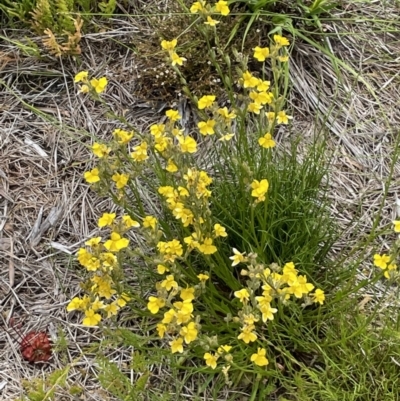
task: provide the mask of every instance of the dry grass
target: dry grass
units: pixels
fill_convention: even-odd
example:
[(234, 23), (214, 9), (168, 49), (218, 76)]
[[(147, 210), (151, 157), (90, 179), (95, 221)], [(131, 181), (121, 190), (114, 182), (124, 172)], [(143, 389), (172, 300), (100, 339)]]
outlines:
[[(161, 110), (167, 106), (163, 100), (148, 102), (140, 95), (149, 92), (151, 74), (143, 74), (146, 61), (118, 42), (130, 43), (140, 50), (139, 42), (158, 42), (146, 19), (132, 16), (124, 20), (115, 20), (107, 32), (84, 36), (81, 61), (26, 57), (16, 46), (4, 41), (0, 45), (0, 76), (3, 82), (0, 92), (0, 308), (3, 322), (9, 326), (11, 317), (22, 323), (22, 333), (33, 329), (48, 330), (55, 344), (62, 331), (68, 340), (68, 348), (59, 353), (55, 352), (50, 364), (42, 366), (30, 365), (23, 360), (10, 330), (0, 330), (0, 384), (6, 382), (0, 393), (0, 400), (14, 400), (23, 393), (22, 380), (31, 381), (80, 357), (71, 371), (69, 384), (84, 387), (83, 400), (99, 400), (112, 399), (98, 386), (93, 354), (81, 352), (100, 337), (95, 330), (82, 327), (76, 315), (65, 312), (67, 301), (79, 292), (79, 277), (72, 261), (75, 252), (84, 240), (96, 233), (96, 221), (99, 215), (113, 206), (107, 199), (99, 199), (82, 180), (82, 174), (88, 165), (90, 154), (86, 149), (92, 137), (107, 138), (115, 126), (95, 103), (76, 95), (72, 78), (78, 70), (87, 69), (95, 75), (106, 75), (110, 83), (105, 98), (116, 113), (124, 116), (136, 126), (143, 127), (159, 119)], [(389, 174), (393, 142), (399, 134), (400, 115), (399, 76), (400, 66), (398, 33), (400, 26), (395, 26), (398, 10), (392, 1), (383, 8), (381, 2), (372, 2), (361, 9), (349, 2), (346, 16), (364, 18), (365, 22), (354, 22), (344, 19), (323, 23), (329, 36), (328, 43), (334, 54), (354, 69), (359, 77), (342, 68), (339, 79), (329, 58), (310, 45), (297, 39), (291, 63), (291, 79), (293, 87), (289, 98), (295, 120), (291, 131), (310, 138), (319, 124), (315, 117), (319, 117), (329, 132), (329, 143), (335, 154), (330, 182), (334, 213), (345, 227), (356, 215), (360, 237), (369, 231), (382, 199), (385, 179)], [(395, 201), (400, 191), (400, 166), (396, 165), (387, 201), (383, 209), (382, 224), (388, 224), (395, 215)], [(360, 240), (349, 233), (335, 247), (334, 252), (339, 252)], [(112, 356), (115, 362), (129, 361), (131, 349), (121, 349)], [(57, 400), (72, 400), (67, 391), (59, 394)], [(287, 131), (278, 132), (278, 141), (286, 141)], [(385, 20), (390, 22), (395, 32), (388, 32)], [(186, 388), (187, 399), (194, 389)], [(364, 275), (371, 273), (366, 265)], [(10, 37), (16, 32), (4, 32)], [(236, 399), (247, 399), (243, 394)], [(360, 81), (360, 75), (369, 86)], [(49, 116), (44, 118), (37, 111)]]

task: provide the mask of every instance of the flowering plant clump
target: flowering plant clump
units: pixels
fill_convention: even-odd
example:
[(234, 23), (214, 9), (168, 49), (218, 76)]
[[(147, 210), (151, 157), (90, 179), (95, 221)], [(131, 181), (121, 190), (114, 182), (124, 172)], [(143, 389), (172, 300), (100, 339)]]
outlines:
[[(240, 90), (229, 104), (225, 104), (212, 93), (206, 93), (199, 98), (191, 96), (198, 112), (197, 133), (190, 133), (185, 129), (180, 112), (174, 108), (166, 111), (163, 122), (150, 125), (145, 132), (139, 132), (126, 125), (115, 129), (110, 140), (104, 143), (94, 142), (91, 149), (97, 160), (96, 166), (84, 173), (85, 180), (93, 189), (108, 193), (123, 212), (119, 219), (116, 213), (104, 213), (98, 220), (99, 229), (108, 230), (108, 234), (89, 239), (77, 254), (79, 263), (85, 268), (89, 277), (85, 287), (86, 295), (72, 299), (66, 310), (83, 312), (83, 325), (94, 326), (115, 315), (126, 305), (152, 317), (151, 328), (160, 341), (165, 341), (171, 353), (201, 358), (205, 369), (221, 371), (229, 383), (228, 372), (243, 371), (267, 375), (274, 357), (273, 335), (278, 331), (276, 322), (286, 322), (285, 313), (292, 308), (312, 313), (325, 303), (325, 294), (306, 270), (295, 253), (288, 257), (271, 248), (274, 237), (267, 235), (267, 219), (274, 215), (278, 179), (271, 172), (275, 163), (273, 153), (277, 146), (274, 136), (276, 126), (289, 124), (291, 117), (284, 109), (285, 99), (280, 92), (282, 78), (287, 67), (289, 39), (275, 33), (269, 47), (256, 46), (253, 50), (254, 59), (263, 64), (260, 72), (249, 72), (246, 58), (237, 56), (236, 83)], [(142, 304), (143, 296), (128, 286), (129, 278), (124, 275), (124, 260), (133, 254), (142, 260), (139, 266), (158, 278), (150, 283), (154, 285)], [(200, 0), (192, 5), (190, 12), (204, 19), (206, 25), (215, 26), (219, 21), (212, 19), (215, 14), (226, 16), (230, 13), (228, 2), (220, 1), (212, 5)], [(169, 61), (177, 71), (186, 59), (177, 54), (178, 39), (161, 41), (161, 48), (167, 53)], [(87, 86), (80, 92), (91, 92), (96, 97), (106, 88), (105, 80), (89, 81), (87, 72), (79, 72), (74, 80)], [(132, 249), (133, 242), (129, 238), (129, 230), (135, 230), (145, 243), (145, 247)], [(158, 213), (151, 211), (145, 201), (156, 197)], [(267, 80), (264, 72), (268, 62), (272, 71), (272, 80)], [(249, 133), (247, 125), (254, 127)]]

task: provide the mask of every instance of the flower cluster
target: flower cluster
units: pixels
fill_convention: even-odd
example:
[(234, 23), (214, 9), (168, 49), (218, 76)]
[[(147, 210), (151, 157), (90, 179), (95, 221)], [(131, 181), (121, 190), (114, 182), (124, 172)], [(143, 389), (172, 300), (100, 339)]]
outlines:
[(82, 323), (87, 326), (97, 326), (101, 320), (103, 315), (109, 318), (116, 315), (121, 307), (125, 306), (130, 299), (126, 293), (118, 294), (117, 287), (113, 274), (120, 269), (118, 258), (120, 251), (127, 248), (129, 244), (129, 240), (123, 236), (126, 232), (132, 228), (138, 227), (141, 225), (126, 214), (117, 222), (115, 213), (104, 213), (98, 220), (99, 229), (107, 227), (111, 229), (110, 237), (103, 241), (101, 237), (94, 237), (84, 243), (88, 248), (80, 248), (77, 253), (77, 257), (79, 262), (87, 271), (90, 275), (87, 286), (89, 294), (81, 298), (76, 297), (71, 300), (67, 307), (68, 312), (76, 310), (82, 311), (85, 316)]
[(96, 93), (97, 94), (104, 92), (108, 83), (107, 79), (106, 77), (102, 77), (98, 79), (94, 78), (90, 80), (89, 81), (88, 75), (88, 71), (82, 71), (75, 75), (74, 83), (78, 83), (82, 82), (83, 84), (80, 88), (80, 92), (83, 93), (87, 93), (91, 91)]
[(161, 43), (161, 47), (168, 52), (168, 54), (173, 66), (177, 65), (182, 66), (184, 61), (186, 61), (185, 57), (181, 57), (176, 53), (175, 49), (177, 44), (177, 39), (173, 39), (172, 41), (163, 40)]
[(211, 15), (215, 14), (219, 14), (223, 16), (227, 16), (230, 12), (228, 1), (220, 0), (213, 5), (209, 4), (204, 0), (200, 0), (193, 3), (189, 11), (193, 14), (200, 14), (204, 19), (204, 24), (213, 27), (215, 27), (220, 21), (213, 19)]

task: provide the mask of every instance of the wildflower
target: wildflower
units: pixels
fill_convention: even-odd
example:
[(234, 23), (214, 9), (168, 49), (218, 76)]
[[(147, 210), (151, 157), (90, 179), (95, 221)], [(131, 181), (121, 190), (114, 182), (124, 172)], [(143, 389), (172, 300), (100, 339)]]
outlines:
[(195, 322), (191, 322), (186, 326), (182, 327), (179, 334), (183, 337), (186, 344), (188, 344), (196, 340), (198, 333), (197, 327)]
[(84, 175), (85, 180), (90, 184), (95, 183), (100, 181), (99, 173), (99, 169), (97, 168), (95, 168), (90, 171), (85, 172)]
[(165, 325), (161, 323), (159, 323), (158, 325), (157, 323), (156, 329), (160, 338), (163, 338), (167, 329), (166, 325)]
[(259, 81), (258, 78), (254, 77), (249, 71), (245, 71), (242, 76), (244, 89), (245, 88), (251, 88), (256, 87)]
[(235, 134), (227, 134), (223, 135), (220, 139), (219, 137), (219, 141), (228, 141), (232, 139), (234, 135)]
[(267, 112), (266, 115), (269, 122), (271, 124), (275, 121), (276, 117), (276, 116), (275, 112)]
[(245, 261), (246, 259), (245, 255), (244, 257), (244, 253), (245, 252), (241, 253), (235, 248), (233, 248), (233, 251), (234, 255), (228, 258), (231, 259), (233, 261), (232, 266), (236, 266), (236, 265)]
[(274, 320), (274, 316), (273, 314), (277, 312), (277, 309), (270, 306), (270, 304), (264, 304), (260, 309), (260, 310), (262, 314), (262, 319), (264, 323), (268, 320)]
[(214, 233), (216, 237), (227, 237), (227, 235), (225, 227), (224, 227), (219, 224), (215, 224), (214, 227)]
[(165, 306), (165, 301), (164, 299), (151, 296), (149, 297), (149, 301), (147, 305), (148, 310), (153, 314), (157, 314), (159, 311), (159, 309)]
[(272, 148), (276, 146), (276, 143), (272, 137), (270, 133), (266, 133), (263, 137), (259, 138), (258, 142), (260, 146), (261, 146), (267, 149), (270, 148)]
[(94, 155), (100, 158), (102, 158), (106, 156), (110, 153), (111, 149), (104, 144), (100, 144), (96, 142), (92, 145), (92, 150)]
[(146, 228), (151, 228), (154, 230), (155, 230), (157, 222), (157, 220), (155, 217), (151, 216), (145, 216), (143, 219), (143, 227)]
[(197, 274), (197, 278), (202, 282), (204, 282), (208, 280), (209, 278), (209, 276), (205, 274), (199, 274), (198, 276)]
[(165, 137), (158, 137), (156, 138), (155, 139), (155, 149), (159, 152), (164, 152), (167, 148), (170, 143), (170, 139)]
[(178, 137), (179, 142), (180, 144), (180, 148), (183, 154), (184, 153), (195, 153), (197, 150), (197, 144), (195, 140), (193, 138), (189, 137)]
[(261, 109), (262, 109), (262, 105), (261, 104), (256, 102), (253, 102), (248, 105), (247, 111), (251, 112), (255, 114), (259, 114)]
[(258, 103), (261, 105), (268, 104), (272, 103), (273, 99), (273, 94), (268, 92), (263, 91), (257, 92), (254, 91), (249, 93), (249, 97), (253, 100), (254, 103)]
[(93, 309), (89, 309), (85, 311), (85, 317), (83, 320), (83, 325), (88, 326), (96, 326), (101, 320), (101, 315), (96, 313), (95, 312)]
[(394, 230), (396, 233), (400, 233), (400, 220), (394, 220), (393, 222), (394, 226)]
[(191, 9), (190, 7), (190, 12), (194, 14), (198, 12), (204, 12), (205, 10), (206, 1), (200, 0), (192, 4)]
[(95, 237), (93, 238), (92, 238), (85, 242), (85, 245), (92, 247), (96, 247), (101, 241), (102, 238), (100, 237)]
[(137, 162), (140, 162), (145, 160), (148, 158), (147, 149), (148, 146), (146, 142), (143, 142), (139, 145), (134, 147), (133, 150), (135, 150), (131, 153), (131, 157)]
[(77, 258), (79, 262), (82, 266), (85, 266), (92, 257), (93, 255), (90, 253), (84, 248), (80, 248), (77, 253)]
[(220, 115), (224, 118), (228, 120), (229, 119), (234, 119), (236, 116), (237, 115), (233, 112), (229, 112), (227, 108), (228, 107), (224, 107), (217, 110)]
[(165, 266), (161, 264), (158, 264), (157, 267), (157, 271), (159, 274), (163, 274), (169, 271), (169, 269)]
[(258, 60), (258, 61), (263, 62), (264, 62), (267, 57), (269, 56), (270, 52), (268, 47), (262, 48), (258, 46), (257, 46), (253, 49), (254, 51), (254, 55), (252, 56)]
[(126, 293), (122, 293), (120, 297), (118, 298), (117, 298), (116, 302), (119, 307), (124, 307), (128, 301), (130, 301), (132, 298), (127, 295)]
[(290, 118), (291, 120), (292, 118), (291, 116), (287, 116), (285, 111), (279, 111), (277, 117), (277, 123), (280, 124), (288, 124)]
[(290, 44), (290, 43), (287, 38), (283, 37), (280, 35), (274, 35), (273, 39), (278, 47), (287, 46)]
[(104, 307), (104, 303), (102, 301), (101, 302), (97, 296), (96, 299), (92, 302), (91, 307), (93, 310), (94, 311), (98, 311), (96, 310), (103, 309)]
[(82, 308), (82, 301), (80, 298), (76, 297), (74, 297), (69, 303), (67, 307), (67, 311), (70, 312), (76, 310), (78, 310)]
[(176, 315), (176, 314), (175, 310), (171, 309), (164, 313), (164, 317), (162, 321), (163, 324), (167, 324), (171, 323), (174, 318)]
[(384, 255), (375, 254), (374, 257), (374, 265), (384, 270), (385, 269), (386, 269), (388, 264), (390, 261), (390, 256), (383, 254)]
[(177, 65), (178, 65), (182, 66), (184, 61), (186, 61), (186, 58), (180, 57), (177, 53), (173, 52), (172, 52), (170, 56), (172, 61), (172, 66)]
[(390, 279), (391, 275), (390, 271), (397, 270), (397, 265), (393, 263), (390, 263), (387, 268), (387, 270), (385, 270), (384, 275), (387, 279)]
[(129, 175), (125, 174), (122, 174), (116, 173), (112, 176), (112, 180), (116, 183), (116, 188), (119, 189), (123, 189), (126, 185), (129, 179)]
[(240, 290), (234, 292), (234, 296), (239, 299), (242, 303), (248, 303), (246, 302), (250, 300), (249, 299), (250, 295), (247, 289), (244, 288)]
[(161, 283), (161, 287), (167, 289), (165, 290), (169, 291), (173, 288), (178, 288), (178, 285), (176, 281), (175, 280), (173, 275), (168, 275), (165, 280), (164, 279)]
[(316, 289), (313, 295), (313, 301), (316, 303), (320, 303), (322, 305), (324, 302), (325, 298), (324, 291), (320, 289)]
[(140, 227), (140, 223), (134, 220), (128, 215), (124, 215), (122, 218), (122, 221), (125, 227), (128, 228), (132, 228), (132, 227), (136, 228)]
[(95, 78), (90, 81), (90, 83), (95, 90), (97, 94), (104, 92), (108, 82), (106, 77), (101, 77), (103, 78), (97, 79)]
[(76, 83), (83, 82), (87, 82), (88, 72), (89, 71), (81, 71), (75, 75), (74, 82)]
[(229, 7), (228, 6), (228, 2), (223, 0), (219, 0), (215, 5), (215, 11), (221, 13), (221, 15), (226, 16), (230, 13)]
[(204, 358), (207, 366), (212, 367), (210, 368), (214, 369), (217, 367), (217, 363), (218, 357), (217, 355), (213, 354), (207, 352), (207, 353), (204, 354)]
[(217, 351), (219, 353), (217, 354), (229, 353), (232, 348), (232, 346), (228, 345), (223, 345), (219, 347)]
[(267, 358), (265, 357), (266, 353), (266, 350), (262, 348), (258, 348), (257, 353), (251, 355), (251, 361), (258, 366), (265, 366), (269, 364), (269, 362)]
[(212, 244), (213, 242), (212, 238), (205, 238), (202, 244), (198, 247), (199, 251), (205, 255), (207, 255), (214, 254), (216, 251), (217, 253), (217, 248)]
[(215, 26), (220, 22), (214, 19), (210, 16), (207, 16), (207, 21), (203, 23), (205, 24), (213, 27)]
[(128, 144), (129, 142), (133, 137), (133, 132), (128, 132), (124, 130), (120, 129), (116, 129), (113, 131), (113, 135), (119, 138), (118, 143), (122, 145)]
[(178, 171), (178, 167), (177, 166), (174, 162), (173, 159), (169, 159), (165, 168), (167, 172), (173, 173)]
[(170, 109), (165, 112), (166, 116), (172, 121), (176, 121), (182, 118), (177, 110)]
[(262, 181), (255, 180), (252, 182), (251, 187), (253, 189), (250, 195), (257, 198), (257, 200), (255, 201), (259, 202), (264, 201), (266, 192), (268, 191), (269, 185), (268, 181), (265, 179), (260, 180)]
[(257, 89), (258, 91), (263, 92), (263, 91), (265, 92), (269, 90), (270, 86), (270, 81), (265, 81), (260, 79), (258, 80)]
[(161, 47), (165, 50), (170, 51), (174, 50), (177, 44), (177, 39), (173, 39), (172, 41), (168, 41), (164, 40), (161, 42)]
[(202, 121), (198, 123), (198, 127), (201, 134), (204, 135), (211, 135), (215, 133), (214, 130), (215, 122), (216, 124), (215, 120), (210, 119), (206, 122)]
[(113, 223), (115, 219), (116, 215), (116, 213), (103, 213), (103, 215), (99, 218), (98, 223), (98, 227), (103, 228), (101, 227), (111, 226)]
[(283, 63), (288, 61), (289, 60), (289, 56), (285, 55), (287, 56), (279, 56), (277, 57), (279, 61)]
[(152, 135), (157, 138), (163, 135), (165, 131), (165, 124), (155, 124), (150, 127), (150, 131), (151, 135)]
[(168, 343), (170, 344), (172, 353), (183, 353), (183, 338), (178, 338)]
[(107, 318), (109, 318), (118, 314), (119, 309), (120, 309), (116, 302), (115, 301), (105, 306), (104, 307), (104, 311), (107, 312)]
[(80, 88), (79, 93), (89, 93), (90, 89), (88, 85), (84, 84), (86, 85), (82, 85)]
[(212, 95), (206, 95), (199, 99), (198, 104), (198, 109), (200, 110), (208, 108), (212, 106), (216, 98), (216, 96)]
[(257, 340), (257, 336), (255, 332), (252, 330), (256, 329), (254, 325), (247, 325), (242, 328), (242, 331), (237, 338), (242, 340), (247, 344), (248, 344)]
[(109, 240), (105, 242), (104, 247), (108, 250), (112, 252), (117, 252), (125, 248), (129, 245), (129, 239), (125, 238), (121, 238), (121, 236), (117, 233), (112, 231), (110, 240)]
[(195, 288), (191, 287), (187, 287), (189, 288), (183, 289), (181, 290), (180, 294), (180, 298), (184, 301), (191, 301), (195, 298), (194, 294), (195, 290)]

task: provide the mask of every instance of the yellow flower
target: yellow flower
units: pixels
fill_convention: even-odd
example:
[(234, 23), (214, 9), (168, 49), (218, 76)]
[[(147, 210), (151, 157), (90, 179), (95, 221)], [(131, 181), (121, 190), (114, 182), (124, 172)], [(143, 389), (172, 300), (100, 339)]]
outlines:
[(260, 180), (262, 181), (255, 180), (252, 182), (251, 187), (253, 189), (251, 193), (251, 196), (256, 197), (258, 202), (264, 201), (266, 192), (268, 191), (269, 185), (268, 181), (265, 179)]
[(204, 358), (207, 366), (212, 367), (210, 368), (215, 369), (217, 366), (218, 355), (212, 354), (207, 352), (207, 353), (204, 354)]
[(258, 142), (260, 146), (261, 146), (267, 149), (270, 148), (272, 148), (276, 146), (276, 143), (272, 137), (270, 133), (266, 133), (263, 137), (259, 138)]
[(242, 76), (244, 89), (245, 88), (250, 88), (255, 87), (257, 86), (259, 82), (258, 78), (254, 77), (249, 71), (245, 71)]
[(232, 346), (227, 345), (223, 345), (219, 347), (217, 351), (219, 353), (217, 354), (229, 353), (232, 348)]
[(219, 137), (219, 141), (228, 141), (232, 139), (234, 135), (235, 134), (227, 134), (223, 135), (220, 139)]
[(270, 86), (270, 81), (266, 81), (259, 79), (258, 82), (257, 86), (257, 90), (261, 92), (265, 92), (269, 90)]
[(283, 37), (280, 35), (274, 35), (273, 39), (278, 47), (287, 46), (290, 44), (289, 40), (287, 38)]
[(164, 134), (165, 130), (165, 124), (155, 124), (150, 127), (150, 131), (151, 135), (152, 135), (157, 138), (157, 137), (161, 137)]
[(181, 290), (180, 294), (180, 298), (184, 301), (190, 301), (194, 299), (195, 298), (194, 294), (195, 290), (195, 288), (191, 287), (187, 287), (189, 288), (183, 289)]
[(233, 251), (234, 255), (228, 258), (231, 259), (233, 261), (232, 266), (235, 266), (240, 263), (245, 261), (246, 259), (245, 255), (244, 257), (244, 253), (245, 252), (241, 253), (235, 248), (233, 248)]
[(173, 288), (178, 288), (178, 285), (176, 281), (175, 280), (173, 275), (168, 275), (165, 280), (164, 279), (161, 283), (161, 287), (167, 289), (165, 290), (169, 291)]
[(186, 326), (182, 327), (179, 334), (183, 337), (186, 344), (188, 344), (196, 340), (198, 333), (197, 327), (195, 322), (191, 322)]
[(397, 233), (400, 233), (400, 220), (394, 220), (393, 223), (394, 227), (394, 231)]
[(102, 238), (100, 237), (95, 237), (93, 238), (92, 238), (85, 242), (85, 245), (92, 247), (96, 247), (101, 241)]
[(218, 110), (218, 114), (220, 114), (223, 118), (227, 119), (227, 120), (236, 118), (236, 114), (233, 112), (229, 112), (227, 108), (228, 107), (223, 107), (225, 108), (219, 108)]
[(205, 274), (199, 274), (198, 276), (197, 274), (197, 278), (202, 282), (204, 282), (208, 280), (209, 278), (209, 276)]
[(102, 301), (101, 302), (97, 296), (96, 299), (92, 302), (91, 307), (93, 310), (94, 311), (98, 311), (96, 310), (103, 309), (104, 307), (104, 303)]
[(107, 318), (109, 318), (118, 314), (119, 309), (120, 309), (116, 301), (113, 302), (105, 306), (104, 309), (107, 313)]
[(224, 227), (219, 224), (215, 224), (214, 227), (214, 233), (216, 237), (227, 237), (227, 235), (225, 227)]
[(89, 93), (90, 89), (88, 85), (84, 84), (86, 85), (82, 85), (80, 88), (79, 92), (82, 93)]
[(217, 252), (217, 248), (213, 245), (213, 241), (212, 238), (205, 238), (202, 244), (200, 244), (198, 248), (200, 252), (206, 255), (215, 254), (213, 253)]
[(384, 270), (385, 269), (386, 269), (388, 264), (390, 261), (390, 256), (383, 254), (384, 255), (375, 254), (374, 257), (374, 265)]
[(201, 12), (205, 11), (205, 7), (206, 3), (204, 0), (199, 0), (192, 4), (191, 9), (190, 7), (190, 12), (194, 14), (198, 12)]
[(165, 266), (161, 264), (158, 264), (157, 267), (157, 272), (160, 274), (164, 274), (164, 273), (169, 271), (169, 269)]
[(178, 171), (178, 167), (177, 166), (174, 162), (173, 159), (169, 159), (165, 168), (165, 170), (171, 173), (177, 172)]
[(104, 247), (111, 252), (117, 252), (125, 248), (129, 245), (129, 239), (123, 238), (117, 233), (112, 231), (111, 235), (111, 239), (105, 242)]
[(113, 223), (115, 219), (116, 215), (116, 213), (103, 213), (103, 215), (99, 218), (98, 223), (98, 227), (103, 228), (101, 227), (111, 226)]
[(165, 112), (165, 115), (172, 121), (177, 121), (182, 118), (181, 117), (181, 116), (177, 110), (170, 109)]
[(201, 134), (204, 135), (211, 135), (215, 133), (214, 130), (215, 122), (216, 124), (215, 120), (211, 119), (210, 119), (206, 122), (202, 121), (198, 123), (198, 127)]
[(133, 150), (135, 150), (131, 153), (131, 157), (137, 162), (145, 161), (148, 157), (147, 151), (147, 147), (148, 147), (146, 142), (143, 142), (139, 145), (134, 147)]
[(165, 306), (165, 300), (163, 299), (151, 296), (149, 297), (149, 301), (147, 305), (148, 310), (153, 314), (157, 314), (159, 311), (159, 309)]
[(253, 102), (248, 105), (247, 111), (251, 112), (255, 114), (260, 114), (260, 110), (262, 109), (262, 105), (261, 104), (256, 102)]
[(255, 91), (251, 92), (250, 91), (249, 97), (254, 101), (252, 102), (257, 103), (261, 105), (268, 104), (272, 103), (273, 99), (273, 94), (269, 92), (262, 91), (258, 92), (253, 92)]
[(170, 344), (172, 353), (183, 353), (183, 338), (178, 338), (168, 343)]
[(167, 329), (166, 325), (165, 325), (161, 323), (159, 323), (158, 325), (157, 323), (156, 329), (160, 338), (163, 338)]
[(120, 297), (116, 300), (117, 305), (120, 307), (124, 307), (128, 301), (130, 301), (132, 298), (127, 295), (126, 293), (122, 293)]
[(216, 96), (212, 95), (206, 95), (199, 99), (198, 104), (198, 109), (200, 110), (211, 107), (213, 104), (216, 98)]
[(176, 52), (172, 52), (170, 55), (172, 62), (172, 66), (177, 65), (178, 65), (182, 66), (184, 61), (186, 61), (186, 58), (180, 57)]
[(100, 77), (102, 78), (98, 79), (95, 78), (90, 81), (91, 86), (95, 89), (96, 93), (100, 94), (100, 93), (104, 92), (108, 82), (106, 77)]
[(119, 138), (118, 143), (122, 145), (124, 144), (128, 144), (129, 141), (133, 138), (134, 134), (133, 132), (128, 132), (124, 130), (120, 129), (116, 129), (113, 131), (113, 135)]
[(84, 175), (85, 180), (89, 183), (95, 183), (100, 181), (99, 173), (99, 169), (97, 168), (95, 168), (90, 171), (85, 172)]
[(221, 15), (226, 16), (230, 13), (229, 7), (228, 6), (228, 2), (223, 0), (219, 0), (215, 5), (215, 11), (221, 13)]
[(279, 111), (277, 117), (277, 123), (280, 124), (288, 124), (290, 118), (291, 120), (292, 118), (292, 116), (288, 116), (285, 111)]
[(172, 41), (168, 41), (164, 40), (161, 42), (161, 47), (165, 50), (170, 51), (174, 50), (177, 44), (177, 39), (173, 39)]
[(171, 309), (164, 313), (164, 317), (162, 321), (163, 324), (167, 324), (171, 323), (174, 318), (176, 315), (176, 314), (175, 310)]
[(134, 220), (128, 215), (124, 215), (122, 218), (122, 221), (125, 227), (128, 228), (132, 228), (132, 227), (136, 228), (140, 227), (140, 223)]
[(146, 228), (151, 228), (154, 230), (155, 230), (157, 222), (157, 220), (155, 217), (151, 216), (145, 216), (143, 219), (143, 227)]
[(313, 301), (316, 303), (320, 303), (322, 305), (324, 302), (325, 298), (324, 291), (320, 289), (316, 289), (314, 294), (313, 295)]
[(279, 61), (283, 63), (283, 62), (287, 62), (289, 59), (289, 57), (287, 56), (279, 56), (277, 57)]
[(387, 279), (390, 279), (391, 278), (391, 274), (390, 272), (394, 270), (397, 270), (397, 265), (393, 263), (390, 263), (387, 268), (387, 270), (385, 270), (384, 275)]
[(242, 289), (234, 292), (234, 296), (239, 299), (242, 303), (248, 303), (246, 302), (250, 300), (249, 299), (250, 295), (247, 289), (245, 288)]
[(254, 325), (247, 325), (242, 328), (242, 331), (237, 338), (242, 340), (247, 344), (248, 344), (257, 340), (257, 336), (255, 332), (252, 330), (256, 329)]
[(264, 323), (268, 320), (274, 320), (274, 316), (273, 314), (277, 312), (277, 309), (270, 306), (270, 304), (265, 303), (261, 308), (260, 306), (260, 310), (262, 313), (262, 319)]
[(269, 362), (267, 358), (265, 357), (266, 353), (266, 350), (262, 348), (258, 348), (258, 349), (257, 353), (251, 355), (251, 361), (258, 366), (265, 366), (269, 364)]
[(77, 83), (84, 81), (82, 82), (87, 82), (88, 72), (89, 71), (81, 71), (75, 75), (74, 82)]
[(258, 61), (262, 62), (266, 61), (264, 60), (269, 57), (270, 52), (268, 47), (262, 48), (258, 46), (257, 46), (253, 49), (254, 51), (254, 55), (252, 56), (258, 60)]
[(100, 158), (102, 158), (106, 156), (110, 153), (111, 149), (104, 144), (100, 144), (96, 142), (92, 145), (92, 150), (94, 155)]
[(67, 311), (70, 312), (72, 311), (81, 309), (83, 305), (83, 303), (81, 299), (77, 297), (74, 297), (69, 303), (67, 307)]
[(275, 120), (276, 117), (275, 112), (267, 112), (266, 115), (269, 122), (270, 123), (272, 124)]
[(119, 189), (123, 189), (127, 184), (129, 179), (129, 175), (125, 174), (122, 174), (116, 173), (112, 176), (112, 180), (116, 183), (116, 188)]
[(203, 23), (210, 26), (215, 26), (220, 22), (218, 21), (213, 19), (212, 17), (208, 16), (207, 17), (207, 21)]
[(197, 144), (195, 140), (189, 136), (187, 137), (180, 136), (178, 139), (182, 153), (195, 153), (197, 150)]
[(96, 313), (95, 312), (93, 309), (89, 309), (85, 311), (85, 317), (83, 320), (83, 325), (88, 326), (96, 326), (101, 320), (101, 315)]

